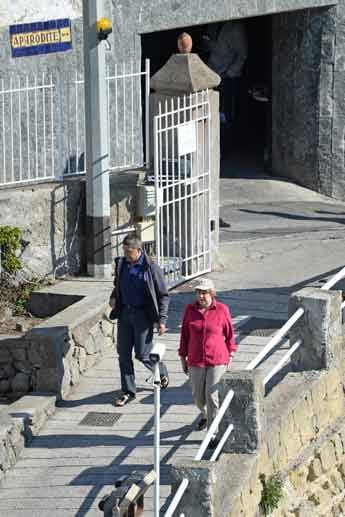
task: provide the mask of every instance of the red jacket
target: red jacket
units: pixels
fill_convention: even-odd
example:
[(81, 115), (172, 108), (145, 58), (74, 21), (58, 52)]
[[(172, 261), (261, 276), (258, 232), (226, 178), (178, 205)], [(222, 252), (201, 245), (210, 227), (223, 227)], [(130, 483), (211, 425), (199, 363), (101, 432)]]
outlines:
[(184, 314), (180, 340), (179, 355), (184, 358), (188, 357), (188, 365), (193, 366), (202, 367), (228, 364), (230, 360), (230, 353), (236, 350), (237, 346), (235, 342), (234, 333), (230, 311), (226, 305), (215, 300), (214, 299), (209, 309), (203, 313), (199, 310), (197, 302), (186, 306)]

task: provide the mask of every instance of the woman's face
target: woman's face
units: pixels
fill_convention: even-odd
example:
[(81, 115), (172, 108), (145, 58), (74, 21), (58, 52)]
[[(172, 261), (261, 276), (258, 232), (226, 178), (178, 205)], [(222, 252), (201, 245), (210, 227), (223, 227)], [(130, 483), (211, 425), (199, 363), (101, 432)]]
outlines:
[(198, 303), (201, 308), (205, 308), (209, 307), (212, 303), (212, 294), (207, 289), (206, 291), (202, 290), (196, 290), (196, 295), (197, 301)]

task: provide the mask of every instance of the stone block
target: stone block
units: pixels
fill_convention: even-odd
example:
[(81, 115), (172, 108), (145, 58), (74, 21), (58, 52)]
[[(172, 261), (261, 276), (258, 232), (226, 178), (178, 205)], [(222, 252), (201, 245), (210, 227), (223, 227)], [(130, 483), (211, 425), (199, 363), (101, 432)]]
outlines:
[(335, 466), (337, 461), (336, 458), (334, 447), (332, 443), (328, 441), (325, 442), (325, 443), (321, 445), (320, 449), (318, 451), (318, 456), (320, 460), (322, 467), (323, 472), (326, 472)]
[(0, 380), (0, 394), (5, 394), (9, 392), (11, 388), (11, 384), (9, 379), (4, 379)]
[(323, 472), (321, 462), (319, 458), (314, 458), (311, 462), (309, 466), (309, 468), (307, 480), (311, 482), (315, 481), (317, 479), (321, 476)]
[(172, 495), (176, 492), (182, 480), (186, 478), (189, 480), (189, 484), (185, 492), (183, 497), (176, 510), (177, 515), (183, 513), (189, 517), (213, 517), (212, 498), (216, 483), (215, 467), (214, 463), (205, 461), (191, 461), (189, 462), (180, 462), (173, 465), (171, 470), (172, 488)]
[(3, 347), (1, 347), (0, 350), (0, 363), (7, 363), (11, 361), (12, 359), (12, 357), (10, 353), (7, 348)]
[(333, 365), (337, 364), (341, 356), (342, 327), (341, 318), (341, 308), (342, 298), (341, 291), (327, 291), (315, 288), (308, 287), (301, 290), (291, 296), (289, 302), (289, 315), (291, 316), (299, 308), (304, 308), (304, 313), (298, 322), (294, 325), (290, 331), (290, 342), (294, 343), (297, 339), (302, 339), (302, 344), (293, 355), (291, 359), (291, 363), (294, 370), (298, 371), (309, 370), (317, 370), (325, 368), (329, 368)]
[(12, 380), (11, 385), (12, 391), (15, 392), (27, 393), (29, 391), (30, 387), (30, 376), (24, 373), (20, 372), (16, 374)]
[(228, 452), (247, 453), (252, 453), (257, 450), (260, 446), (265, 429), (265, 421), (263, 400), (264, 396), (263, 375), (260, 370), (249, 371), (245, 370), (243, 371), (231, 371), (226, 373), (223, 377), (219, 385), (220, 403), (222, 403), (229, 390), (233, 390), (234, 394), (233, 398), (220, 424), (220, 434), (222, 435), (231, 422), (234, 428), (230, 436), (224, 446), (224, 451)]
[(342, 478), (341, 474), (335, 469), (330, 473), (329, 478), (329, 479), (331, 483), (334, 487), (335, 489), (335, 493), (339, 493), (343, 491), (344, 489), (344, 481)]

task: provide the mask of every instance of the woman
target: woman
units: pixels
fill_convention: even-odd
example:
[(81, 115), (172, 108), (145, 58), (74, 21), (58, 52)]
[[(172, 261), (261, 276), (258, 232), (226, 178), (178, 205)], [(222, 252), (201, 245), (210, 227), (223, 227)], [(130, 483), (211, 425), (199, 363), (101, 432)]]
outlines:
[[(197, 425), (198, 431), (210, 427), (219, 407), (217, 385), (230, 363), (233, 353), (237, 348), (235, 341), (231, 317), (228, 307), (215, 299), (215, 288), (212, 280), (203, 278), (196, 288), (196, 302), (186, 306), (183, 319), (179, 350), (179, 354), (184, 373), (189, 374), (192, 387), (192, 394), (194, 402), (201, 412), (201, 416)], [(215, 446), (217, 442), (215, 434), (210, 442), (210, 446)]]

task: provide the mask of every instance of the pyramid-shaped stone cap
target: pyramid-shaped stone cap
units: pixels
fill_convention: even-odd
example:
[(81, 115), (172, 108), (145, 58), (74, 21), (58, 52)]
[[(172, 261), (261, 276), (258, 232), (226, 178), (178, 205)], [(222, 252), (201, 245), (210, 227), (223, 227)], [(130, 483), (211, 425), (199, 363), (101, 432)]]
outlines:
[(193, 53), (187, 54), (173, 54), (161, 69), (152, 77), (150, 82), (151, 88), (157, 92), (172, 95), (190, 93), (207, 89), (212, 89), (219, 85), (221, 80), (220, 76), (209, 68), (200, 58), (197, 54)]

